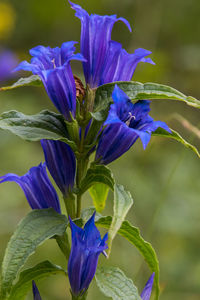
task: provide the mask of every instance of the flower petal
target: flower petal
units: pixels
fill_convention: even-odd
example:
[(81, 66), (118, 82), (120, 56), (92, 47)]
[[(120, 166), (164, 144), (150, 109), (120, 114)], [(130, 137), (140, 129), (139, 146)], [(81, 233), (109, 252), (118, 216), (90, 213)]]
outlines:
[(34, 300), (42, 300), (38, 289), (35, 283), (35, 281), (32, 281), (32, 288)]
[(43, 209), (52, 207), (59, 213), (61, 212), (60, 207), (58, 196), (47, 175), (46, 168), (46, 164), (41, 164), (36, 167), (32, 167), (28, 172), (28, 173), (22, 176), (19, 176), (15, 174), (9, 173), (3, 176), (0, 176), (0, 183), (10, 181), (10, 182), (15, 181), (23, 190), (28, 202), (32, 209)]
[(76, 11), (76, 15), (81, 21), (81, 52), (87, 61), (88, 62), (83, 62), (83, 66), (85, 78), (87, 83), (92, 87), (97, 87), (100, 83), (101, 78), (104, 67), (104, 63), (109, 47), (109, 43), (111, 39), (111, 34), (113, 26), (115, 22), (120, 21), (124, 22), (131, 32), (130, 24), (123, 18), (119, 18), (115, 15), (107, 16), (108, 15), (102, 16), (94, 14), (90, 15), (80, 6), (69, 1), (72, 8)]
[(141, 299), (144, 300), (150, 300), (152, 290), (153, 284), (155, 273), (153, 273), (150, 277), (145, 286), (141, 294)]

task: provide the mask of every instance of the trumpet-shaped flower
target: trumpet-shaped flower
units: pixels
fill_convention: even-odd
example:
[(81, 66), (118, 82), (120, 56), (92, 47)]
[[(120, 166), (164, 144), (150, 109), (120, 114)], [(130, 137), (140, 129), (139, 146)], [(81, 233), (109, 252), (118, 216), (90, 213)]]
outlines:
[(53, 208), (59, 213), (61, 212), (60, 207), (59, 200), (56, 192), (48, 177), (46, 170), (46, 164), (44, 163), (36, 167), (32, 167), (25, 175), (21, 176), (11, 173), (9, 173), (3, 176), (0, 176), (0, 183), (10, 181), (16, 182), (22, 189), (26, 197), (29, 204), (32, 209), (38, 209)]
[(30, 64), (26, 61), (21, 62), (15, 71), (21, 70), (30, 71), (34, 74), (40, 76), (46, 90), (51, 100), (59, 111), (61, 112), (68, 121), (71, 121), (71, 113), (74, 118), (76, 110), (76, 89), (75, 80), (71, 69), (70, 62), (72, 60), (78, 60), (83, 61), (84, 59), (81, 54), (74, 54), (75, 49), (74, 44), (77, 42), (71, 41), (62, 44), (61, 48), (58, 47), (54, 48), (46, 47), (42, 46), (38, 46), (30, 50), (30, 53), (32, 57)]
[(34, 298), (32, 299), (37, 300), (42, 300), (38, 289), (34, 281), (32, 281), (32, 286), (33, 296)]
[(112, 96), (115, 103), (111, 105), (108, 117), (104, 124), (106, 126), (99, 141), (97, 148), (96, 155), (96, 160), (103, 164), (107, 164), (111, 162), (119, 157), (129, 149), (136, 141), (139, 137), (141, 139), (144, 150), (151, 139), (151, 133), (155, 131), (159, 127), (163, 128), (170, 132), (170, 130), (167, 125), (163, 122), (159, 121), (154, 121), (148, 114), (150, 110), (150, 101), (145, 100), (139, 101), (133, 104), (125, 93), (116, 85), (115, 86)]
[(153, 284), (155, 273), (153, 273), (150, 277), (145, 286), (141, 294), (141, 299), (144, 300), (150, 300), (152, 290)]
[(72, 234), (72, 244), (70, 256), (68, 264), (68, 274), (71, 287), (72, 294), (76, 296), (81, 295), (88, 289), (89, 285), (93, 278), (95, 274), (97, 266), (99, 254), (109, 247), (106, 246), (107, 233), (102, 240), (100, 234), (94, 223), (95, 215), (94, 213), (93, 216), (88, 220), (83, 229), (79, 227), (70, 219), (71, 230)]
[(60, 141), (46, 140), (41, 140), (41, 144), (43, 149), (46, 163), (47, 166), (51, 175), (64, 196), (66, 197), (68, 194), (72, 189), (74, 185), (74, 182), (76, 170), (76, 163), (75, 156), (73, 152), (70, 147), (65, 143)]
[(90, 15), (80, 6), (69, 1), (72, 7), (76, 11), (76, 15), (81, 21), (81, 52), (86, 60), (83, 62), (83, 66), (86, 83), (90, 85), (93, 88), (106, 83), (117, 81), (124, 81), (131, 80), (133, 74), (136, 67), (139, 62), (146, 62), (153, 63), (150, 58), (144, 58), (152, 53), (144, 49), (137, 49), (133, 54), (129, 54), (122, 48), (121, 44), (113, 41), (111, 41), (111, 35), (114, 24), (118, 21), (123, 21), (131, 32), (131, 28), (129, 22), (123, 18), (119, 18), (115, 15), (107, 16), (109, 15), (102, 16), (94, 14)]

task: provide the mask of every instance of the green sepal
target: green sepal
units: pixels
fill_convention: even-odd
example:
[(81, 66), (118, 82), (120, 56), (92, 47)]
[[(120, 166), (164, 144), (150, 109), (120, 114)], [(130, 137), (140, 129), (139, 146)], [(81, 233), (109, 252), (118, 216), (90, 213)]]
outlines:
[(17, 227), (8, 244), (6, 250), (5, 255), (3, 259), (1, 273), (1, 300), (5, 299), (10, 292), (12, 285), (18, 274), (20, 270), (24, 265), (29, 256), (35, 252), (36, 248), (46, 240), (57, 235), (63, 235), (65, 232), (67, 227), (68, 221), (65, 215), (58, 214), (54, 209), (50, 208), (48, 209), (34, 210), (29, 213), (26, 217), (24, 217)]
[(8, 300), (23, 300), (25, 299), (28, 292), (31, 289), (32, 285), (32, 281), (38, 282), (52, 275), (55, 275), (60, 274), (66, 276), (67, 276), (67, 274), (61, 267), (51, 263), (52, 262), (46, 261), (44, 261), (31, 268), (27, 269), (20, 273), (19, 279), (15, 285), (12, 288), (10, 296), (9, 295)]
[(141, 298), (139, 295), (137, 288), (133, 283), (131, 279), (126, 277), (126, 276), (119, 268), (107, 266), (108, 267), (103, 267), (97, 268), (97, 269), (95, 277), (97, 285), (98, 286), (100, 290), (105, 296), (110, 297), (114, 300), (141, 300)]
[(5, 91), (14, 89), (19, 87), (28, 86), (39, 86), (37, 87), (43, 86), (42, 82), (39, 76), (35, 75), (31, 75), (31, 76), (23, 78), (21, 78), (16, 82), (9, 86), (2, 87), (1, 86), (0, 91)]
[[(130, 224), (128, 221), (124, 221), (121, 226), (117, 233), (122, 236), (126, 239), (138, 249), (142, 256), (143, 256), (149, 267), (152, 272), (155, 272), (155, 277), (154, 281), (156, 293), (156, 299), (158, 299), (159, 295), (159, 264), (157, 256), (155, 252), (155, 251), (150, 243), (145, 241), (140, 234), (140, 233), (139, 229)], [(107, 216), (109, 217), (103, 217), (97, 220), (96, 225), (104, 228), (109, 229), (111, 225), (112, 221), (112, 216)]]

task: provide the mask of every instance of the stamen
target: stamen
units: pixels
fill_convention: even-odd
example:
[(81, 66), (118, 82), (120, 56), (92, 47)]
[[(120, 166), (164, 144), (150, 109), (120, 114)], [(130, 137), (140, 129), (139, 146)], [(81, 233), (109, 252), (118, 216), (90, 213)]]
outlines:
[(56, 58), (52, 59), (52, 64), (53, 62), (54, 70), (56, 68), (55, 59)]
[(132, 119), (134, 119), (135, 121), (136, 117), (135, 116), (130, 113), (132, 112), (129, 112), (129, 117), (127, 121), (125, 122), (127, 126), (129, 126), (131, 122)]

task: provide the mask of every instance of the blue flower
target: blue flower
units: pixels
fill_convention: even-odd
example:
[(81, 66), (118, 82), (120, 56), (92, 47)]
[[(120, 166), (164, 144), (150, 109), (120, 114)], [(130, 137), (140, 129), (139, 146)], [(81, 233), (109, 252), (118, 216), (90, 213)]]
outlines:
[(70, 222), (72, 235), (72, 244), (70, 256), (68, 264), (68, 274), (71, 287), (72, 294), (76, 296), (81, 295), (88, 289), (89, 285), (93, 278), (95, 274), (100, 253), (101, 253), (108, 248), (105, 242), (108, 238), (107, 233), (102, 240), (98, 230), (95, 225), (94, 221), (95, 217), (95, 212), (92, 217), (88, 221), (85, 225), (83, 229), (74, 224), (70, 218)]
[(41, 79), (50, 98), (56, 107), (64, 116), (68, 121), (71, 121), (71, 113), (74, 118), (76, 110), (76, 89), (75, 80), (71, 69), (70, 62), (72, 60), (84, 60), (81, 54), (74, 54), (75, 49), (74, 44), (77, 42), (71, 41), (62, 44), (61, 48), (58, 47), (54, 48), (46, 47), (42, 46), (38, 46), (30, 50), (30, 53), (33, 57), (30, 64), (26, 61), (21, 62), (15, 71), (22, 70), (31, 71), (34, 75), (39, 75)]
[(131, 28), (129, 22), (123, 18), (119, 18), (115, 15), (107, 16), (101, 16), (94, 14), (90, 15), (83, 9), (80, 6), (69, 1), (72, 7), (76, 11), (76, 15), (81, 21), (81, 52), (86, 60), (83, 62), (83, 66), (86, 83), (90, 85), (93, 88), (106, 83), (117, 81), (130, 81), (137, 65), (140, 61), (145, 62), (153, 63), (150, 58), (144, 58), (152, 53), (144, 49), (137, 49), (133, 54), (129, 54), (122, 48), (121, 44), (111, 40), (112, 29), (116, 21), (123, 21), (131, 32)]
[(75, 176), (76, 170), (76, 163), (75, 156), (73, 152), (70, 147), (65, 143), (60, 141), (46, 140), (41, 140), (41, 144), (44, 152), (46, 164), (48, 168), (51, 175), (64, 196), (67, 197), (67, 196), (72, 189), (74, 185)]
[(42, 300), (38, 289), (34, 281), (32, 281), (32, 289), (34, 298), (32, 299), (37, 300)]
[(150, 277), (145, 286), (141, 294), (141, 299), (144, 300), (150, 300), (152, 290), (153, 284), (155, 273), (153, 273)]
[(136, 141), (139, 137), (141, 139), (144, 150), (151, 139), (151, 133), (155, 131), (159, 127), (163, 128), (169, 132), (171, 132), (167, 125), (163, 122), (159, 121), (154, 121), (148, 114), (150, 110), (150, 101), (145, 100), (139, 101), (133, 104), (125, 93), (124, 93), (116, 84), (112, 95), (114, 102), (110, 107), (109, 115), (104, 125), (106, 125), (98, 144), (96, 154), (95, 160), (103, 164), (107, 164), (111, 162), (119, 157), (129, 149)]
[(48, 177), (46, 170), (46, 166), (45, 163), (36, 167), (32, 167), (25, 175), (19, 176), (15, 174), (9, 173), (3, 176), (0, 176), (0, 183), (8, 181), (12, 182), (13, 181), (17, 183), (23, 190), (28, 202), (32, 209), (38, 209), (53, 208), (59, 213), (61, 212), (60, 207), (59, 200), (56, 192)]

